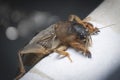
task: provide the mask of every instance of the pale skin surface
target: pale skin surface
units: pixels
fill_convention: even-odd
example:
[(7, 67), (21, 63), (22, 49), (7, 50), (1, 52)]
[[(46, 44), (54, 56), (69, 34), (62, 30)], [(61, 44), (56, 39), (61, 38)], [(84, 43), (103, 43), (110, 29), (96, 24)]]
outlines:
[[(29, 52), (34, 52), (34, 54), (36, 54), (38, 56), (42, 54), (44, 55), (49, 54), (53, 52), (57, 52), (57, 53), (66, 57), (71, 61), (69, 62), (72, 62), (72, 58), (71, 60), (70, 56), (68, 52), (66, 52), (66, 49), (69, 47), (66, 45), (60, 44), (62, 43), (58, 40), (55, 40), (54, 37), (56, 36), (53, 36), (52, 39), (53, 40), (52, 47), (48, 48), (45, 48), (45, 47), (41, 45), (40, 48), (34, 49), (32, 51), (31, 47), (29, 50), (29, 47), (28, 47), (26, 52), (22, 50), (18, 52), (19, 62), (20, 70), (20, 74), (14, 79), (17, 80), (23, 76), (26, 71), (25, 70), (22, 59), (22, 55), (27, 54), (31, 53)], [(71, 47), (81, 51), (84, 53), (85, 53), (85, 55), (89, 56), (90, 52), (88, 49), (88, 47), (87, 47), (83, 44), (79, 42), (74, 40), (75, 41), (71, 41), (69, 44)], [(88, 24), (83, 23), (85, 22), (85, 20), (81, 20), (78, 16), (74, 15), (70, 15), (69, 19), (67, 20), (70, 21), (74, 21), (75, 19), (76, 22), (82, 24), (85, 28), (86, 26)], [(90, 29), (94, 27), (92, 25), (88, 25), (90, 26), (87, 26), (88, 27), (89, 27)], [(33, 41), (31, 41), (30, 45), (35, 42)], [(57, 26), (56, 24), (55, 27)], [(49, 39), (49, 36), (48, 37)]]

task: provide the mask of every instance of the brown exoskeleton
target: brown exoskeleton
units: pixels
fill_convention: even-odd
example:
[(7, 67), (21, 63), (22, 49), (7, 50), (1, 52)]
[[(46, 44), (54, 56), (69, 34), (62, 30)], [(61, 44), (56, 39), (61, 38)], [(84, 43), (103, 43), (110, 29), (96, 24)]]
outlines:
[[(69, 53), (64, 51), (69, 47), (71, 47), (77, 50), (82, 51), (82, 53), (86, 56), (90, 58), (91, 56), (91, 52), (90, 54), (89, 48), (91, 44), (91, 35), (93, 35), (99, 32), (99, 29), (95, 27), (91, 24), (82, 20), (78, 17), (75, 15), (70, 15), (68, 21), (61, 21), (52, 25), (46, 29), (40, 32), (34, 37), (33, 38), (22, 50), (18, 53), (20, 65), (20, 75), (19, 75), (14, 79), (18, 79), (24, 75), (25, 71), (24, 65), (32, 65), (36, 63), (43, 58), (48, 55), (52, 53), (52, 52), (56, 52), (61, 55), (68, 57), (68, 58), (72, 63), (72, 59), (70, 57)], [(26, 57), (25, 58), (25, 59), (22, 58)]]

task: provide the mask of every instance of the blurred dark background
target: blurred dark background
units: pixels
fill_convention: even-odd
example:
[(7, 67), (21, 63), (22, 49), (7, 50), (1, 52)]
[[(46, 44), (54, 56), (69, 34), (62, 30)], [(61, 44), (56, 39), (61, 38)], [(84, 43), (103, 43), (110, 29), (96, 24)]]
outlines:
[[(18, 58), (17, 53), (20, 49), (24, 47), (26, 43), (27, 43), (31, 40), (34, 35), (43, 29), (56, 22), (62, 20), (67, 20), (68, 16), (68, 15), (73, 14), (80, 16), (83, 19), (99, 5), (103, 0), (33, 0), (2, 0), (0, 2), (0, 57), (1, 55), (0, 62), (0, 80), (13, 80), (16, 74), (18, 66)], [(110, 75), (111, 77), (105, 80), (118, 80), (120, 77), (120, 69), (118, 69), (115, 73)], [(111, 75), (115, 76), (113, 78)]]

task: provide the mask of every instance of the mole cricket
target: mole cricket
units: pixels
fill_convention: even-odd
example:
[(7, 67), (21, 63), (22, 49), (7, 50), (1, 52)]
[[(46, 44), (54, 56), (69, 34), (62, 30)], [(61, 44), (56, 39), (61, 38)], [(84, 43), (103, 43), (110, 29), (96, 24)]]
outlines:
[(25, 73), (26, 72), (24, 66), (30, 66), (35, 64), (43, 58), (47, 56), (53, 52), (57, 52), (57, 53), (66, 57), (72, 62), (72, 60), (68, 52), (65, 52), (68, 47), (71, 47), (76, 50), (81, 51), (83, 55), (87, 56), (89, 59), (92, 56), (90, 51), (89, 50), (90, 45), (91, 47), (92, 42), (91, 35), (96, 35), (99, 31), (100, 30), (96, 27), (95, 27), (90, 23), (84, 20), (81, 20), (78, 16), (74, 15), (70, 15), (67, 21), (61, 21), (54, 24), (44, 30), (40, 32), (34, 37), (33, 38), (23, 49), (18, 52), (19, 64), (20, 70), (20, 74), (14, 79), (16, 80), (20, 79)]

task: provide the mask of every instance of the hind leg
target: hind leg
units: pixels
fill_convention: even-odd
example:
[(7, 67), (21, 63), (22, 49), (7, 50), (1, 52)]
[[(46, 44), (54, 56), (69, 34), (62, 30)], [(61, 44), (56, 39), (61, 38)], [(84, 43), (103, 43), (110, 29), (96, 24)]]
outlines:
[(25, 73), (26, 72), (24, 66), (22, 58), (22, 55), (26, 55), (32, 53), (36, 54), (37, 56), (42, 55), (44, 56), (45, 55), (50, 53), (51, 51), (52, 50), (47, 50), (43, 48), (39, 49), (33, 50), (29, 49), (31, 50), (27, 50), (23, 52), (24, 51), (19, 51), (18, 54), (19, 62), (20, 70), (20, 74), (14, 79), (16, 80), (20, 79)]
[(19, 63), (20, 69), (20, 74), (14, 79), (17, 80), (22, 77), (25, 72), (26, 72), (23, 64), (21, 52), (19, 50), (18, 55), (19, 61), (20, 65)]

